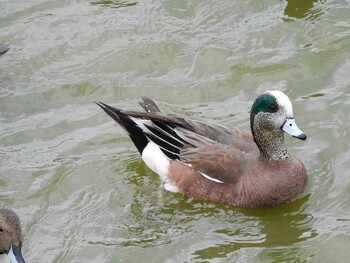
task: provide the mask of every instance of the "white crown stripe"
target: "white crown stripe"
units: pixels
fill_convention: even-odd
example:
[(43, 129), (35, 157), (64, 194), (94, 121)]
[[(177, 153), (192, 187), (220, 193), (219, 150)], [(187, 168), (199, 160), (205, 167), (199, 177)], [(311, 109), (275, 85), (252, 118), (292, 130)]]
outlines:
[(287, 95), (280, 91), (267, 91), (267, 93), (269, 93), (275, 97), (277, 101), (278, 104), (286, 109), (287, 118), (293, 118), (294, 116), (293, 111), (293, 107), (291, 102)]

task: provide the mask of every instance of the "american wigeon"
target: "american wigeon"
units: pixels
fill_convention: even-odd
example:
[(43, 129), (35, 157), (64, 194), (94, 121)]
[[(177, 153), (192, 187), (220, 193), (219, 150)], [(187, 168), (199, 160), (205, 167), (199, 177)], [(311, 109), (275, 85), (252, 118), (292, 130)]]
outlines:
[(213, 125), (168, 114), (162, 113), (157, 106), (151, 99), (144, 97), (140, 104), (147, 112), (124, 111), (110, 106), (101, 102), (97, 104), (124, 129), (128, 132), (129, 136), (142, 156), (142, 158), (148, 167), (160, 176), (164, 183), (165, 189), (172, 192), (179, 192), (196, 199), (224, 203), (235, 206), (248, 208), (272, 206), (285, 203), (293, 199), (302, 192), (307, 182), (307, 172), (302, 162), (287, 151), (284, 141), (284, 132), (298, 139), (305, 140), (306, 136), (297, 126), (294, 119), (291, 101), (285, 94), (279, 91), (266, 91), (257, 97), (252, 106), (250, 114), (251, 133), (243, 132), (218, 125)]
[(25, 262), (22, 255), (21, 251), (22, 241), (23, 241), (21, 229), (21, 225), (20, 220), (16, 213), (11, 210), (7, 209), (0, 209), (0, 254), (4, 255), (0, 255), (0, 262), (6, 262), (10, 261), (12, 263), (23, 263)]

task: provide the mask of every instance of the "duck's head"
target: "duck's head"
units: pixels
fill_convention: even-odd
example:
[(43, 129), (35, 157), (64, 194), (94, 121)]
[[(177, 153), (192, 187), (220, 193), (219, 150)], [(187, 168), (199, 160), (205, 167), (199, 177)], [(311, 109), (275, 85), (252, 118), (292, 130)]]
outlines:
[(22, 255), (21, 250), (22, 240), (21, 226), (19, 218), (16, 213), (11, 210), (7, 209), (0, 209), (0, 254), (7, 254), (8, 258), (11, 263), (23, 263), (25, 262)]
[(307, 138), (305, 134), (299, 129), (294, 119), (292, 103), (291, 102), (287, 95), (280, 91), (266, 91), (257, 97), (252, 106), (250, 115), (251, 127), (254, 136), (259, 130), (269, 131), (273, 133), (277, 133), (282, 131), (296, 138), (303, 140)]

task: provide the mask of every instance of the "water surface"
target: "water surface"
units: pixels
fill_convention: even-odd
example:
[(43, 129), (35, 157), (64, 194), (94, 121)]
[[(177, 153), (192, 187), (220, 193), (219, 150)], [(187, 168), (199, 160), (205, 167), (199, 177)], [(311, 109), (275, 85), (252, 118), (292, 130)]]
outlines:
[[(310, 262), (346, 262), (350, 256), (348, 245), (350, 241), (350, 149), (349, 145), (350, 37), (349, 3), (345, 1), (168, 1), (71, 1), (0, 1), (0, 41), (11, 44), (11, 49), (0, 57), (0, 206), (14, 209), (22, 218), (24, 237), (23, 254), (28, 262)], [(310, 176), (306, 190), (298, 199), (286, 205), (268, 209), (249, 210), (196, 201), (180, 195), (161, 191), (158, 177), (145, 166), (124, 131), (118, 127), (92, 101), (98, 100), (127, 109), (140, 109), (136, 102), (144, 95), (155, 98), (162, 110), (218, 124), (249, 130), (249, 109), (256, 95), (267, 89), (282, 89), (292, 100), (298, 125), (309, 136), (305, 142), (287, 138), (288, 149), (305, 163)]]

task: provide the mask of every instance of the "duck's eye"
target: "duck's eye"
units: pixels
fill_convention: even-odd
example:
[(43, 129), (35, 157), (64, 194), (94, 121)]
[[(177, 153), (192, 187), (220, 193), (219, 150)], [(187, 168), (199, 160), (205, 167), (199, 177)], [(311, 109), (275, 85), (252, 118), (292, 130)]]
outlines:
[(268, 111), (269, 113), (273, 113), (277, 111), (278, 109), (277, 105), (273, 104), (272, 104), (268, 106)]
[(4, 231), (4, 230), (0, 225), (0, 233)]

